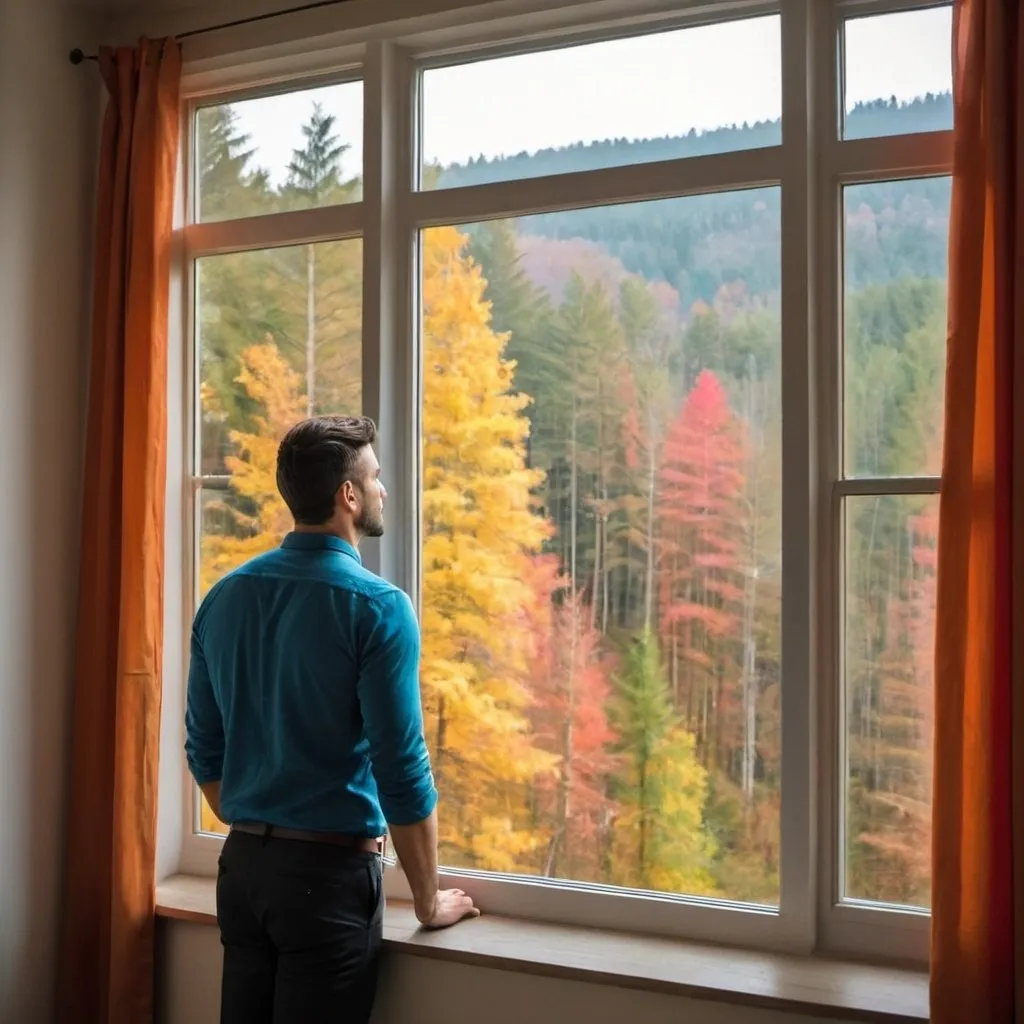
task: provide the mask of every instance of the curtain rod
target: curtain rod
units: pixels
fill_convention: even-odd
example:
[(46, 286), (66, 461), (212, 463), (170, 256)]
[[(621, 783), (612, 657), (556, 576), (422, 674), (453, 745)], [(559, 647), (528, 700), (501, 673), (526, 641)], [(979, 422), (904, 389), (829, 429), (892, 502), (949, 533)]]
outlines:
[[(340, 5), (351, 0), (316, 0), (316, 2), (310, 2), (285, 9), (239, 19), (179, 33), (175, 36), (179, 40), (264, 21), (315, 9)], [(98, 54), (85, 54), (80, 47), (70, 50), (69, 57), (70, 63), (77, 65), (87, 61), (98, 61)]]

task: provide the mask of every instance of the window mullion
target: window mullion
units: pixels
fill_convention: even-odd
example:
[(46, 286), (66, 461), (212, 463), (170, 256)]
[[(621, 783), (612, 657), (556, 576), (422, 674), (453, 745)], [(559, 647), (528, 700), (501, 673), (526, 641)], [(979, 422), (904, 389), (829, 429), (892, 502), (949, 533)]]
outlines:
[(897, 179), (947, 175), (952, 164), (953, 142), (951, 131), (937, 131), (886, 137), (873, 137), (843, 141), (832, 138), (828, 143), (838, 179), (845, 184)]
[(834, 493), (838, 499), (854, 496), (927, 495), (939, 494), (941, 487), (941, 478), (936, 476), (867, 477), (838, 479), (834, 487)]
[(841, 804), (838, 798), (842, 747), (840, 704), (841, 540), (840, 510), (833, 503), (833, 483), (841, 477), (843, 367), (842, 354), (842, 199), (837, 170), (839, 115), (844, 86), (838, 19), (831, 3), (820, 9), (814, 47), (818, 55), (815, 95), (829, 98), (812, 115), (819, 159), (816, 171), (817, 196), (814, 264), (818, 275), (812, 290), (817, 306), (816, 354), (818, 359), (816, 428), (818, 481), (815, 521), (818, 534), (813, 551), (816, 557), (816, 619), (813, 627), (818, 757), (817, 833), (818, 877), (817, 892), (818, 946), (826, 944), (828, 915), (837, 898), (841, 851)]
[(185, 228), (183, 233), (186, 256), (193, 259), (247, 250), (309, 244), (359, 237), (363, 229), (363, 203), (346, 204), (260, 215), (230, 220), (192, 224)]
[(378, 453), (389, 494), (388, 530), (382, 540), (365, 544), (366, 565), (415, 595), (418, 531), (409, 528), (419, 521), (416, 487), (419, 416), (416, 394), (412, 291), (414, 252), (413, 240), (398, 219), (403, 196), (410, 191), (412, 179), (411, 70), (403, 53), (387, 41), (374, 41), (367, 46), (364, 85), (364, 172), (363, 369), (363, 411), (379, 425)]
[(810, 952), (815, 943), (815, 791), (816, 771), (814, 697), (810, 655), (814, 624), (812, 593), (812, 549), (816, 531), (812, 513), (815, 481), (811, 406), (814, 366), (812, 297), (815, 293), (811, 240), (813, 231), (815, 142), (811, 129), (814, 60), (818, 57), (813, 30), (818, 0), (795, 0), (782, 8), (783, 128), (786, 157), (782, 188), (782, 508), (782, 567), (784, 602), (782, 621), (782, 696), (780, 912), (788, 945)]
[(413, 193), (409, 198), (409, 217), (420, 227), (439, 226), (628, 202), (694, 195), (703, 195), (777, 185), (782, 175), (784, 159), (782, 146), (688, 157), (673, 160), (573, 172)]

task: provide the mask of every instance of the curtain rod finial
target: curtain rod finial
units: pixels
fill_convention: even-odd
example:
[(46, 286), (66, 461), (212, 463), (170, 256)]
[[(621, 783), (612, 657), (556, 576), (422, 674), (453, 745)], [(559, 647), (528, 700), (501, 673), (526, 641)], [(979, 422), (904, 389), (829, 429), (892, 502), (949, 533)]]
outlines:
[(80, 65), (86, 58), (86, 56), (81, 48), (74, 48), (69, 53), (69, 60), (72, 65)]

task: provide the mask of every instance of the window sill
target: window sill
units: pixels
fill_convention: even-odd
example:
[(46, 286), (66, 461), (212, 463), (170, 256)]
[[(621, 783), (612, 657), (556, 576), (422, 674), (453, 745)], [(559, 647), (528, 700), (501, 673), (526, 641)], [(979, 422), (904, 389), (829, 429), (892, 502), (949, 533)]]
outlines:
[[(486, 967), (644, 990), (704, 1000), (868, 1022), (926, 1022), (928, 1018), (928, 976), (922, 972), (831, 960), (720, 948), (690, 943), (486, 916), (448, 931), (426, 932), (420, 930), (409, 904), (390, 902), (384, 928), (385, 946), (392, 951)], [(212, 878), (177, 875), (157, 885), (157, 917), (215, 925), (215, 884)]]

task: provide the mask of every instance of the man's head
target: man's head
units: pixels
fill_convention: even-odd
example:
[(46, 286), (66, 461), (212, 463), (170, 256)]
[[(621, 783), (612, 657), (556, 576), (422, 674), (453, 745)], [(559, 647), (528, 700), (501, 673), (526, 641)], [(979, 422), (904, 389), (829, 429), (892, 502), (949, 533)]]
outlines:
[(279, 446), (277, 466), (277, 486), (298, 527), (334, 532), (354, 543), (363, 536), (378, 537), (383, 533), (383, 508), (386, 492), (380, 480), (380, 468), (372, 446), (376, 436), (375, 424), (366, 417), (320, 416), (302, 421), (289, 430)]

